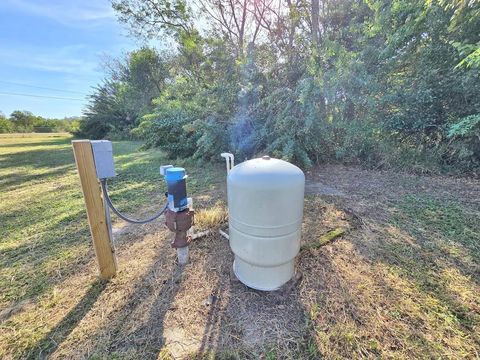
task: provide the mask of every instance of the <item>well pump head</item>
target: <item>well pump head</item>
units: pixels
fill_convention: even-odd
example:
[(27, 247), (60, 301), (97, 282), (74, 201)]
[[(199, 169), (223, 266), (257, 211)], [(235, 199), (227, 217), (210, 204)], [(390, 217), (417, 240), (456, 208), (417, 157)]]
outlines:
[(186, 181), (187, 177), (185, 169), (180, 167), (175, 167), (170, 165), (160, 167), (161, 174), (164, 175), (167, 186), (167, 196), (169, 205), (167, 210), (165, 213), (166, 225), (169, 230), (175, 233), (175, 235), (172, 241), (172, 247), (177, 248), (182, 248), (188, 246), (189, 238), (187, 233), (194, 223), (194, 213), (193, 209), (189, 209), (186, 186)]

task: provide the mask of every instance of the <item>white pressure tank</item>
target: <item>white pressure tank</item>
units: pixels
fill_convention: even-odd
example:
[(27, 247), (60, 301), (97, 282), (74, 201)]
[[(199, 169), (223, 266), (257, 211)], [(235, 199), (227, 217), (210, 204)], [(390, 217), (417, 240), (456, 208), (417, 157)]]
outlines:
[(235, 257), (233, 266), (235, 274), (240, 281), (251, 288), (267, 291), (277, 289), (291, 279), (294, 274), (294, 260), (300, 249), (301, 227), (303, 215), (304, 190), (305, 180), (303, 172), (297, 167), (285, 161), (265, 156), (261, 158), (246, 161), (234, 167), (229, 173), (227, 182), (228, 192), (229, 226), (230, 245)]

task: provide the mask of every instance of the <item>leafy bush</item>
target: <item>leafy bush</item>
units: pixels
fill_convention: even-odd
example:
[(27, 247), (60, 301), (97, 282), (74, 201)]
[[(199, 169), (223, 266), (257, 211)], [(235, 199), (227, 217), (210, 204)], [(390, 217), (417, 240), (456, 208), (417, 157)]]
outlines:
[(210, 160), (215, 159), (219, 160), (219, 154), (227, 149), (228, 149), (228, 132), (226, 127), (222, 125), (218, 119), (211, 117), (205, 122), (198, 120), (194, 122), (191, 126), (196, 129), (194, 131), (199, 134), (196, 143), (196, 149), (194, 155), (197, 158), (204, 158)]
[[(198, 31), (190, 7), (181, 5), (179, 9), (181, 16), (170, 10), (179, 1), (158, 6), (146, 0), (124, 0), (114, 5), (121, 18), (135, 33), (153, 37), (164, 31), (171, 35), (177, 51), (166, 54), (143, 48), (114, 63), (104, 83), (93, 94), (81, 130), (90, 137), (115, 137), (130, 134), (146, 139), (146, 146), (157, 146), (173, 156), (213, 159), (222, 151), (232, 151), (240, 160), (265, 153), (308, 167), (321, 162), (337, 162), (378, 167), (395, 167), (423, 173), (443, 169), (475, 172), (479, 167), (478, 120), (480, 105), (480, 75), (478, 64), (478, 45), (480, 41), (480, 7), (476, 4), (465, 5), (463, 1), (339, 1), (313, 2), (306, 12), (304, 2), (293, 4), (277, 13), (259, 4), (221, 1), (203, 14), (208, 19), (205, 31)], [(243, 11), (245, 24), (231, 27), (224, 21)]]
[(12, 122), (4, 117), (0, 115), (0, 133), (11, 133), (13, 130), (13, 126)]
[(301, 81), (295, 89), (281, 88), (274, 91), (260, 102), (254, 111), (254, 115), (259, 121), (257, 135), (257, 149), (265, 151), (271, 155), (293, 162), (305, 167), (309, 167), (318, 160), (325, 148), (330, 148), (329, 139), (323, 136), (322, 129), (330, 127), (322, 118), (322, 111), (320, 102), (321, 92), (310, 77)]
[(460, 162), (463, 168), (470, 171), (480, 171), (480, 113), (462, 118), (457, 122), (451, 125), (448, 131), (448, 137), (452, 140), (451, 147), (452, 149), (450, 157), (459, 162)]
[(475, 114), (477, 115), (472, 115), (465, 117), (461, 119), (456, 123), (450, 126), (448, 133), (448, 137), (452, 138), (453, 137), (470, 138), (478, 140), (480, 139), (480, 114)]
[(133, 132), (133, 134), (145, 138), (147, 147), (157, 147), (166, 152), (168, 156), (173, 158), (180, 157), (190, 157), (194, 155), (196, 147), (197, 133), (191, 129), (190, 125), (192, 124), (193, 120), (186, 110), (178, 109), (165, 109), (160, 113), (149, 114), (144, 116), (139, 126)]

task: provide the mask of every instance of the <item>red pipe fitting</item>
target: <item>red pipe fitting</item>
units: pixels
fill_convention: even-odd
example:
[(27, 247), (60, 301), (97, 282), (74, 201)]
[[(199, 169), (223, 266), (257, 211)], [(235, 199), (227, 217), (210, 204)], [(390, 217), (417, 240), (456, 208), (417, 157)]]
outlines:
[(170, 245), (174, 248), (181, 248), (189, 245), (191, 238), (187, 235), (187, 231), (194, 225), (194, 210), (188, 209), (178, 212), (167, 209), (165, 212), (165, 224), (169, 230), (175, 233), (175, 235)]

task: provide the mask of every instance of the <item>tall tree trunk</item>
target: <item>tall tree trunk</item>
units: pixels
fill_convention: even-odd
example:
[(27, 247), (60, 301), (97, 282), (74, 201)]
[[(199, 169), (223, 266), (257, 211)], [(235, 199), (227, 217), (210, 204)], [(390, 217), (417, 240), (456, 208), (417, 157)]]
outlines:
[(312, 32), (312, 43), (314, 46), (318, 46), (319, 40), (319, 0), (312, 0), (311, 7), (311, 20), (312, 24), (311, 28)]
[(245, 29), (247, 18), (248, 5), (248, 1), (244, 0), (243, 4), (242, 15), (238, 39), (240, 54), (240, 55), (243, 59), (244, 52), (245, 40)]

